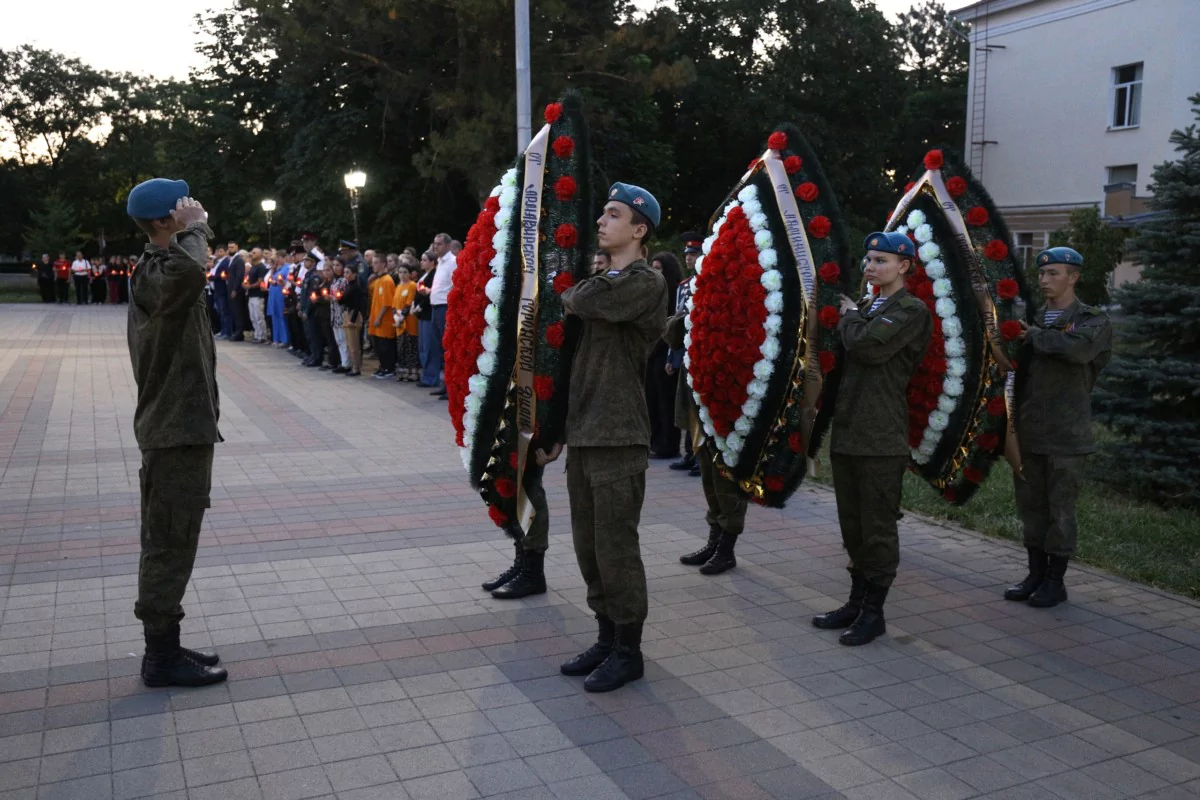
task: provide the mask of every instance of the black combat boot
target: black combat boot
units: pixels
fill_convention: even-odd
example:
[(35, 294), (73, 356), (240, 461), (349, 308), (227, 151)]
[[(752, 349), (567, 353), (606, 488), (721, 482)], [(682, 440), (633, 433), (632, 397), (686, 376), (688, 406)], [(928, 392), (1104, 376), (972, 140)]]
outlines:
[(737, 563), (734, 552), (737, 539), (737, 535), (726, 532), (722, 532), (716, 548), (712, 555), (704, 565), (700, 568), (699, 573), (706, 575), (717, 575), (735, 567)]
[(146, 649), (141, 668), (141, 676), (144, 684), (149, 687), (177, 686), (194, 687), (209, 685), (227, 680), (227, 672), (223, 667), (208, 665), (192, 657), (192, 652), (179, 646), (179, 631), (178, 626), (162, 634), (146, 634)]
[(710, 530), (708, 539), (706, 545), (695, 551), (687, 554), (680, 557), (680, 563), (691, 566), (697, 566), (705, 564), (712, 556), (716, 550), (721, 535), (721, 531), (719, 527), (715, 525), (710, 525)]
[(669, 465), (669, 469), (679, 471), (689, 471), (695, 466), (695, 454), (689, 453), (683, 456), (680, 460)]
[(642, 678), (644, 674), (644, 664), (640, 646), (643, 624), (639, 623), (616, 626), (615, 642), (610, 655), (584, 680), (585, 691), (597, 693), (613, 691), (622, 687), (628, 682)]
[(483, 583), (482, 588), (486, 591), (494, 591), (514, 579), (520, 571), (524, 555), (523, 545), (521, 539), (516, 539), (514, 543), (515, 549), (515, 555), (513, 564), (506, 570), (494, 579)]
[(1037, 589), (1029, 598), (1028, 602), (1030, 606), (1041, 608), (1048, 608), (1053, 607), (1067, 600), (1067, 592), (1063, 581), (1068, 564), (1069, 557), (1050, 555), (1045, 578)]
[(589, 675), (606, 660), (613, 649), (615, 637), (615, 626), (612, 620), (602, 615), (596, 615), (599, 629), (597, 642), (583, 652), (561, 665), (560, 670), (564, 675), (573, 676), (582, 676)]
[(860, 614), (867, 585), (865, 578), (860, 573), (851, 571), (852, 584), (849, 599), (843, 606), (833, 611), (812, 617), (812, 623), (815, 628), (831, 630), (847, 628), (853, 624)]
[(886, 632), (886, 626), (883, 611), (884, 604), (889, 589), (864, 581), (866, 587), (861, 610), (856, 620), (839, 636), (838, 643), (847, 646), (865, 645)]
[(544, 552), (525, 551), (522, 557), (521, 568), (517, 576), (506, 584), (493, 591), (492, 596), (498, 599), (519, 599), (527, 596), (545, 594), (547, 588), (544, 573)]
[(1043, 582), (1046, 576), (1047, 564), (1047, 554), (1039, 548), (1027, 547), (1028, 559), (1028, 574), (1021, 582), (1006, 589), (1004, 593), (1004, 599), (1012, 601), (1027, 601)]

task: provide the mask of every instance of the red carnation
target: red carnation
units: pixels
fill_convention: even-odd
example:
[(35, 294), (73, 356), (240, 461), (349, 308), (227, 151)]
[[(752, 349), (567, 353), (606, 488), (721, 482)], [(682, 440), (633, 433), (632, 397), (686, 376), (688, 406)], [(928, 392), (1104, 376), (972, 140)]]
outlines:
[(750, 161), (747, 167), (747, 170), (752, 170), (756, 168), (760, 162), (760, 158), (755, 158)]
[(836, 357), (834, 353), (830, 351), (820, 351), (818, 357), (820, 368), (823, 374), (828, 374), (836, 367)]
[(827, 284), (833, 284), (837, 282), (840, 277), (840, 266), (835, 262), (830, 261), (822, 264), (818, 271), (818, 275), (821, 281)]
[(953, 197), (960, 197), (966, 193), (968, 185), (965, 179), (959, 176), (953, 176), (946, 183), (947, 189)]
[(803, 161), (799, 156), (793, 155), (784, 159), (784, 167), (787, 174), (796, 174), (801, 170)]
[(573, 152), (575, 144), (572, 138), (565, 135), (561, 135), (554, 140), (552, 147), (555, 154), (559, 157), (564, 159), (570, 157)]
[(554, 279), (553, 286), (556, 293), (561, 294), (574, 285), (575, 281), (573, 275), (569, 272), (564, 271), (559, 273)]
[(824, 306), (819, 310), (818, 318), (821, 325), (827, 329), (831, 329), (837, 326), (840, 319), (840, 314), (838, 308), (831, 306)]
[(988, 401), (987, 409), (989, 414), (997, 417), (1005, 415), (1007, 411), (1007, 407), (1005, 398), (1001, 396), (997, 396)]
[(808, 225), (808, 230), (811, 235), (818, 239), (825, 239), (831, 230), (831, 222), (826, 216), (818, 215), (811, 220)]
[(943, 491), (943, 498), (950, 503), (956, 503), (958, 495), (957, 491), (953, 486), (948, 488)]
[(996, 434), (986, 433), (978, 437), (977, 442), (980, 448), (986, 452), (990, 453), (995, 451), (999, 445), (999, 438)]
[(764, 482), (766, 489), (770, 491), (777, 492), (782, 491), (784, 488), (785, 482), (783, 477), (779, 475), (773, 475), (766, 477)]
[(1000, 240), (994, 239), (985, 246), (985, 255), (989, 260), (996, 261), (1002, 261), (1007, 258), (1009, 251), (1007, 244)]
[(989, 215), (986, 209), (981, 206), (975, 206), (968, 210), (966, 217), (967, 223), (972, 226), (981, 226), (986, 225), (989, 219)]
[(565, 334), (564, 326), (562, 322), (557, 322), (548, 326), (546, 330), (545, 337), (548, 344), (552, 347), (556, 349), (560, 348), (564, 342)]
[(508, 521), (508, 516), (496, 506), (490, 506), (488, 510), (489, 517), (497, 527), (502, 527), (506, 525)]
[(788, 138), (785, 133), (777, 131), (771, 134), (768, 139), (768, 148), (773, 150), (782, 151), (786, 150), (788, 145)]
[(551, 124), (555, 123), (561, 116), (564, 109), (560, 103), (549, 103), (545, 109), (545, 121)]
[(570, 223), (562, 223), (555, 229), (555, 240), (559, 247), (565, 249), (573, 248), (577, 242), (578, 236), (576, 227)]
[(792, 432), (788, 438), (788, 445), (790, 450), (797, 453), (801, 452), (803, 448), (803, 436), (798, 432)]
[(963, 477), (969, 482), (977, 485), (982, 483), (986, 477), (983, 472), (973, 467), (966, 467), (963, 471)]
[(509, 459), (510, 467), (514, 470), (516, 470), (518, 466), (518, 454), (514, 451), (510, 453)]
[(502, 477), (497, 479), (493, 482), (497, 492), (504, 498), (510, 498), (514, 496), (516, 492), (516, 484), (512, 479)]
[(1007, 341), (1011, 341), (1016, 339), (1022, 334), (1022, 328), (1019, 322), (1015, 320), (1010, 320), (1002, 323), (1000, 327), (1000, 331), (1003, 338)]
[(928, 281), (923, 281), (915, 287), (914, 293), (918, 298), (927, 299), (933, 297), (933, 288), (932, 283)]
[(538, 399), (544, 401), (550, 400), (554, 394), (554, 382), (552, 377), (548, 376), (535, 376), (533, 381), (534, 385), (534, 391)]
[(561, 201), (569, 201), (574, 197), (577, 191), (577, 184), (574, 178), (568, 175), (560, 177), (556, 182), (554, 188), (556, 197)]
[(909, 192), (915, 185), (915, 182), (911, 181), (905, 184), (904, 191), (905, 193)]
[(943, 154), (941, 150), (935, 149), (929, 151), (924, 158), (924, 165), (927, 170), (939, 170), (943, 166), (944, 160)]
[(798, 198), (805, 202), (812, 202), (816, 200), (819, 195), (819, 189), (815, 183), (809, 181), (799, 184), (795, 191)]
[(1006, 278), (999, 281), (996, 286), (997, 293), (1000, 298), (1006, 300), (1012, 300), (1016, 298), (1019, 293), (1019, 286), (1015, 280)]

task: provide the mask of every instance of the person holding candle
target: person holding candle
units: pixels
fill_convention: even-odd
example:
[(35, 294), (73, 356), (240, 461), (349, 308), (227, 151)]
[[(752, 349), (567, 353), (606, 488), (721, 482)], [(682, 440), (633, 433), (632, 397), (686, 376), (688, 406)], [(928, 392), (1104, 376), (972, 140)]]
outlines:
[(420, 364), (418, 350), (418, 320), (412, 310), (417, 284), (412, 279), (411, 269), (414, 259), (406, 254), (398, 260), (397, 273), (397, 284), (393, 299), (394, 317), (396, 325), (397, 381), (415, 381), (419, 378)]
[(260, 248), (254, 248), (249, 253), (250, 263), (246, 278), (246, 286), (249, 314), (253, 331), (253, 344), (265, 344), (268, 340), (268, 335), (265, 311), (265, 304), (267, 293), (267, 285), (266, 278), (269, 271), (268, 265)]
[(330, 289), (331, 297), (331, 332), (338, 357), (338, 364), (331, 370), (336, 374), (344, 374), (350, 371), (350, 356), (344, 323), (346, 311), (342, 303), (346, 287), (346, 273), (354, 270), (347, 270), (341, 261), (337, 260), (332, 263), (333, 278)]
[(370, 296), (369, 326), (368, 331), (379, 359), (380, 367), (373, 377), (383, 379), (395, 377), (395, 325), (392, 306), (395, 295), (395, 286), (390, 276), (386, 274), (386, 257), (381, 255), (374, 255), (372, 265), (374, 277), (369, 286)]
[(187, 182), (157, 178), (136, 185), (127, 198), (127, 212), (150, 241), (131, 276), (127, 331), (128, 345), (137, 391), (134, 432), (143, 459), (140, 471), (141, 517), (141, 548), (135, 616), (142, 622), (145, 642), (140, 678), (148, 686), (202, 686), (226, 680), (227, 674), (215, 653), (194, 651), (180, 646), (180, 623), (185, 615), (181, 604), (192, 573), (205, 509), (209, 507), (215, 443), (221, 442), (215, 346), (202, 296), (206, 280), (207, 240), (213, 237), (202, 205), (189, 197)]
[(342, 326), (349, 356), (349, 360), (343, 365), (347, 367), (345, 374), (349, 377), (361, 376), (362, 358), (362, 346), (361, 331), (363, 324), (363, 310), (366, 300), (364, 291), (355, 270), (344, 270), (345, 285), (340, 302), (342, 306)]
[(271, 334), (273, 345), (278, 348), (286, 347), (290, 340), (284, 291), (290, 280), (292, 256), (286, 251), (281, 249), (274, 255), (272, 268), (267, 278), (268, 290), (266, 310), (271, 320)]
[(300, 286), (299, 311), (304, 324), (304, 332), (307, 343), (307, 356), (302, 363), (304, 367), (319, 367), (324, 358), (326, 344), (318, 327), (314, 311), (314, 305), (319, 296), (323, 283), (322, 273), (317, 267), (319, 260), (316, 254), (311, 251), (304, 257), (304, 266), (307, 271)]

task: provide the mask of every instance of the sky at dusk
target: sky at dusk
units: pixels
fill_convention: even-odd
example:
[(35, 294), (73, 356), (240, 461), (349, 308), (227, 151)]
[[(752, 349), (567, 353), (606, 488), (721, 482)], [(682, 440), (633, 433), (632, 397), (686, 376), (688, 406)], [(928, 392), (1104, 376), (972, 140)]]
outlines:
[[(7, 4), (0, 27), (0, 48), (9, 49), (25, 43), (67, 54), (100, 69), (148, 74), (158, 77), (186, 78), (189, 69), (203, 63), (194, 48), (201, 38), (194, 20), (195, 15), (213, 8), (229, 7), (231, 0), (172, 0), (168, 2), (152, 2), (148, 0), (34, 0)], [(873, 0), (890, 16), (908, 9), (915, 0)], [(955, 8), (969, 4), (970, 0), (949, 0), (946, 7)], [(652, 0), (639, 0), (639, 5), (653, 5)]]

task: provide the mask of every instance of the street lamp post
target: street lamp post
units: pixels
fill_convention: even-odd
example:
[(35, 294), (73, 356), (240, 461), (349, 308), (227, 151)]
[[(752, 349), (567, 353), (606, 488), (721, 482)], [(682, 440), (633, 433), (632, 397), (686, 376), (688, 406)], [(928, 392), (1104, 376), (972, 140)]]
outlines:
[(357, 213), (359, 205), (359, 196), (360, 190), (365, 186), (367, 175), (361, 170), (355, 168), (344, 175), (344, 182), (350, 196), (350, 206), (352, 211), (354, 226), (354, 234), (355, 242), (358, 243), (359, 238), (359, 234)]
[(261, 207), (265, 214), (268, 231), (268, 247), (273, 248), (271, 231), (272, 219), (272, 215), (277, 206), (276, 202), (272, 199), (265, 199), (261, 201)]

